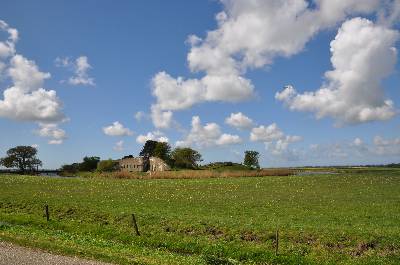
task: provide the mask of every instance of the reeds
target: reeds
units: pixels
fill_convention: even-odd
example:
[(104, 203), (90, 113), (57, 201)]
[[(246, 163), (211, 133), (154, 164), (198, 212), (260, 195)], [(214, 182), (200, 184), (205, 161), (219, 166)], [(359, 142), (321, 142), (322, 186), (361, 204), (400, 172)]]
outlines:
[(215, 178), (224, 178), (247, 177), (253, 177), (276, 176), (286, 176), (293, 175), (295, 172), (289, 169), (262, 169), (260, 170), (227, 171), (203, 170), (185, 170), (173, 171), (151, 172), (124, 172), (122, 171), (106, 173), (93, 173), (88, 175), (86, 173), (83, 177), (102, 177), (109, 178), (132, 179), (192, 179)]

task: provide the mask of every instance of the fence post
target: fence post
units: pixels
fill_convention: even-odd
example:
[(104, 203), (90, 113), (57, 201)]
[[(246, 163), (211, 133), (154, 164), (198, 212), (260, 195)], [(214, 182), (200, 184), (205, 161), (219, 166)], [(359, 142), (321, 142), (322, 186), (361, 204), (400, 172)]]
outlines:
[(132, 221), (136, 234), (136, 235), (140, 236), (140, 234), (136, 220), (135, 216), (132, 212)]
[(45, 207), (45, 211), (46, 219), (48, 222), (50, 218), (49, 217), (49, 207), (46, 203)]
[(275, 246), (275, 254), (278, 255), (279, 241), (279, 230), (278, 227), (276, 231)]

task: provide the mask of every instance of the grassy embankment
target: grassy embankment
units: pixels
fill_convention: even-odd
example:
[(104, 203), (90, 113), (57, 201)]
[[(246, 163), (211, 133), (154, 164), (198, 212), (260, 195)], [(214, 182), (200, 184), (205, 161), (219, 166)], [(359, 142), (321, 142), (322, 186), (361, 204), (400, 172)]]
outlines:
[[(85, 179), (75, 178), (67, 179), (4, 175), (0, 176), (0, 239), (50, 250), (58, 253), (81, 256), (124, 264), (364, 264), (400, 264), (400, 170), (349, 170), (335, 175), (289, 176), (267, 177), (139, 180), (135, 179), (107, 179), (103, 178)], [(131, 223), (131, 212), (136, 214), (142, 236), (134, 236)], [(278, 226), (280, 237), (279, 253), (275, 256), (275, 231)], [(46, 222), (43, 213), (43, 206), (47, 202), (50, 207), (50, 222)]]

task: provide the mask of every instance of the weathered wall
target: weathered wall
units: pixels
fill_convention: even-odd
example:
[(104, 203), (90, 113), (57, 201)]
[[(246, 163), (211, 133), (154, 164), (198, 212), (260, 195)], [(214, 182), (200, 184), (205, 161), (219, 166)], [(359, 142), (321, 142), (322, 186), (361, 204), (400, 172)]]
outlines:
[(120, 160), (119, 161), (120, 170), (126, 172), (142, 172), (150, 170), (151, 171), (163, 171), (170, 170), (170, 168), (162, 159), (155, 157), (151, 157), (147, 159), (144, 157), (130, 157), (128, 158), (124, 158)]
[(145, 169), (146, 164), (143, 157), (132, 157), (134, 158), (129, 158), (121, 159), (119, 162), (120, 170), (126, 172), (143, 172)]
[(150, 157), (150, 171), (165, 171), (170, 170), (170, 167), (161, 159), (157, 157)]

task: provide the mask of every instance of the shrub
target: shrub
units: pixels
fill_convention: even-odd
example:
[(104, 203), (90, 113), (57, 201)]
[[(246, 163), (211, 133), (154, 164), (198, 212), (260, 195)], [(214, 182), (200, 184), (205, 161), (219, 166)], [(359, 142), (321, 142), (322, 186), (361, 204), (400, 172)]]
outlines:
[(100, 172), (110, 172), (118, 170), (118, 162), (111, 159), (107, 159), (109, 160), (104, 160), (100, 161), (97, 165), (97, 171)]

